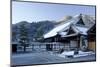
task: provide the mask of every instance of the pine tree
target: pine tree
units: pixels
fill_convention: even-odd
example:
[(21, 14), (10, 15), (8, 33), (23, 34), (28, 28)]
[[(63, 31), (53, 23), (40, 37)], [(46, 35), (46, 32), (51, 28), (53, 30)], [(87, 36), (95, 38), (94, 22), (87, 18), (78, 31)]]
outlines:
[[(28, 32), (26, 26), (25, 28), (25, 24), (24, 23), (20, 25), (20, 29), (18, 30), (20, 30), (20, 34), (19, 41), (20, 45), (24, 47), (24, 52), (26, 52), (26, 47), (29, 46)], [(24, 20), (24, 22), (25, 22), (25, 21)]]

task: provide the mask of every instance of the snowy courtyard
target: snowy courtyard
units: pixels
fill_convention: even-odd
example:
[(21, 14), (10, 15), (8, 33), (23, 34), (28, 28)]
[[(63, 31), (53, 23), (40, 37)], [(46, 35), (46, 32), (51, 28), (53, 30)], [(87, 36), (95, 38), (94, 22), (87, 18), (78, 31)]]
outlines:
[(86, 53), (84, 56), (80, 56), (71, 58), (66, 58), (61, 56), (61, 55), (65, 56), (62, 54), (66, 54), (65, 53), (58, 55), (60, 54), (54, 54), (51, 52), (50, 51), (48, 52), (44, 51), (46, 52), (34, 52), (30, 53), (18, 54), (12, 54), (12, 61), (11, 59), (12, 65), (20, 66), (21, 65), (33, 65), (42, 64), (46, 64), (59, 63), (64, 63), (75, 62), (88, 61), (95, 61), (95, 57), (96, 59), (95, 54), (86, 55)]

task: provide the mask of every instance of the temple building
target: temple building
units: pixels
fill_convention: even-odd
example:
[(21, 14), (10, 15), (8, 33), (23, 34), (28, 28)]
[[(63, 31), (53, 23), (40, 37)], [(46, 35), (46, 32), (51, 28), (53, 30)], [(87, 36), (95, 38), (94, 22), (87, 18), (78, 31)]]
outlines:
[(94, 18), (91, 17), (87, 15), (79, 14), (81, 15), (74, 16), (71, 20), (67, 21), (66, 22), (66, 23), (59, 25), (54, 28), (50, 31), (48, 33), (44, 34), (44, 42), (48, 44), (46, 44), (46, 49), (48, 50), (52, 50), (50, 51), (55, 50), (63, 49), (66, 50), (82, 50), (84, 51), (88, 49), (88, 35), (87, 31), (95, 24), (95, 22)]

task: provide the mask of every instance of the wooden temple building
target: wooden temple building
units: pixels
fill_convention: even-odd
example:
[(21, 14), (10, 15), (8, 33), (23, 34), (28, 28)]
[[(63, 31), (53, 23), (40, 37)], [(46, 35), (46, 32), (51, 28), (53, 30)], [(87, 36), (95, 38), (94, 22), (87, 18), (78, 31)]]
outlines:
[[(55, 27), (55, 28), (50, 31), (44, 35), (44, 42), (47, 43), (46, 46), (46, 50), (52, 50), (50, 51), (55, 50), (63, 49), (66, 50), (82, 50), (84, 51), (88, 49), (89, 47), (89, 49), (93, 47), (91, 46), (88, 47), (88, 37), (90, 34), (88, 36), (89, 31), (87, 34), (87, 31), (95, 24), (95, 20), (94, 19), (90, 21), (91, 17), (88, 17), (87, 19), (87, 15), (83, 15), (81, 14), (79, 15), (78, 15), (74, 17), (69, 21), (66, 21), (66, 23), (60, 25)], [(94, 50), (94, 47), (93, 48)]]

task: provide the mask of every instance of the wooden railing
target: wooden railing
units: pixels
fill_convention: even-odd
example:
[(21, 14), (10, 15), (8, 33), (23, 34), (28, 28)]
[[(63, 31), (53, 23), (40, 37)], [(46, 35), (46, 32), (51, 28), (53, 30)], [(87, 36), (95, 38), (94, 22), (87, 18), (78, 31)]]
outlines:
[(37, 42), (32, 42), (29, 47), (26, 48), (26, 50), (28, 50), (35, 51), (33, 50), (42, 51), (46, 51), (47, 49), (47, 45), (49, 44), (52, 49), (51, 51), (59, 51), (60, 49), (69, 50), (73, 48), (69, 46), (71, 45), (67, 43), (55, 42), (43, 42), (45, 43)]

